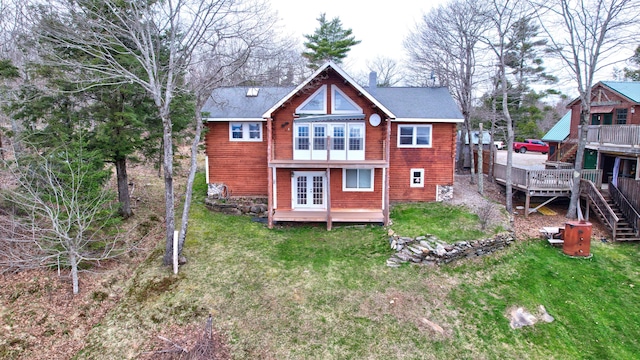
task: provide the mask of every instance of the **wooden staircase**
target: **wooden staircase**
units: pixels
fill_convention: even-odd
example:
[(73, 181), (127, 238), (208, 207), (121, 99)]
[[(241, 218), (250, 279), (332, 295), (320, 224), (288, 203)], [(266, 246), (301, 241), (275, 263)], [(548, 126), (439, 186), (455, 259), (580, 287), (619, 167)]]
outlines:
[(578, 145), (579, 144), (575, 144), (565, 152), (563, 154), (558, 161), (560, 162), (575, 163), (575, 159), (577, 151)]
[[(609, 206), (620, 220), (616, 223), (616, 232), (615, 236), (614, 241), (640, 241), (640, 235), (636, 233), (632, 226), (628, 221), (623, 213), (615, 202), (611, 198), (608, 193), (601, 193)], [(599, 212), (595, 212), (598, 216), (603, 224), (607, 224), (601, 217)]]

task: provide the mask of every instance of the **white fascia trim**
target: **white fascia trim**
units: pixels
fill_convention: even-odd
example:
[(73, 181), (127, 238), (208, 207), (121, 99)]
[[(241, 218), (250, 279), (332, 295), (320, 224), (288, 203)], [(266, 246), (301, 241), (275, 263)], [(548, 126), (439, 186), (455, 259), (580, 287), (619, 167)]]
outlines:
[(460, 123), (464, 122), (464, 119), (460, 118), (453, 118), (449, 119), (445, 118), (394, 118), (396, 119), (391, 119), (392, 122), (396, 122), (419, 123)]
[(388, 109), (384, 106), (370, 94), (366, 91), (355, 81), (333, 62), (329, 61), (319, 67), (311, 76), (310, 76), (293, 90), (279, 101), (271, 108), (263, 114), (263, 118), (267, 118), (290, 98), (305, 86), (312, 80), (329, 67), (333, 68), (333, 69), (368, 99), (372, 102), (382, 111), (387, 114), (387, 118), (395, 118), (395, 115)]
[(267, 120), (268, 119), (262, 118), (205, 118), (207, 122), (266, 122)]

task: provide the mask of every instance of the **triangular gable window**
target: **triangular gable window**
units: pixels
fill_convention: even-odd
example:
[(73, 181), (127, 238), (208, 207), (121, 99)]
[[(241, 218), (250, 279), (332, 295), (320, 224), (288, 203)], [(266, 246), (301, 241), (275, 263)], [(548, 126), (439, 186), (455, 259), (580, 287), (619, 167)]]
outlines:
[(326, 85), (323, 85), (313, 94), (296, 109), (296, 114), (327, 114), (326, 91)]
[(332, 85), (332, 114), (362, 114), (363, 110), (335, 85)]

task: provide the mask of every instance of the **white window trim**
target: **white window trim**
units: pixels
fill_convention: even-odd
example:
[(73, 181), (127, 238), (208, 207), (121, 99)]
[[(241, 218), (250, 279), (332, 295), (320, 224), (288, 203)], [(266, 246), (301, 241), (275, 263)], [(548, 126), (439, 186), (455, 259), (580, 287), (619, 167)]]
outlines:
[[(430, 124), (417, 125), (403, 124), (399, 124), (397, 128), (397, 148), (431, 148), (433, 141), (433, 126)], [(416, 142), (417, 132), (417, 128), (422, 127), (430, 127), (429, 136), (429, 145), (417, 145)], [(401, 127), (411, 127), (414, 129), (413, 134), (412, 144), (406, 145), (400, 143), (401, 135), (401, 130), (400, 132)]]
[[(293, 155), (295, 160), (327, 160), (327, 149), (330, 149), (330, 160), (365, 160), (366, 138), (366, 130), (367, 126), (364, 122), (352, 123), (347, 122), (333, 123), (295, 122), (292, 134), (292, 141)], [(333, 133), (334, 126), (344, 126), (344, 150), (334, 150), (328, 142), (326, 150), (313, 150), (314, 128), (314, 124), (320, 124), (326, 127), (325, 135), (331, 136)], [(298, 150), (296, 144), (296, 138), (298, 134), (298, 130), (300, 126), (305, 126), (309, 127), (309, 150)], [(358, 126), (361, 130), (362, 142), (362, 148), (359, 150), (349, 150), (351, 127)]]
[[(343, 168), (343, 173), (342, 190), (345, 192), (373, 192), (375, 186), (374, 181), (374, 177), (375, 169), (371, 168), (372, 169), (359, 169), (347, 168)], [(356, 170), (360, 173), (360, 170), (370, 170), (371, 178), (370, 180), (371, 188), (347, 188), (346, 185), (346, 176), (347, 170)]]
[[(363, 109), (359, 106), (349, 97), (341, 90), (335, 85), (331, 85), (332, 92), (331, 93), (331, 100), (332, 114), (363, 114)], [(336, 110), (335, 107), (336, 102), (335, 101), (335, 93), (337, 92), (341, 94), (351, 105), (355, 107), (355, 110)]]
[[(327, 86), (323, 85), (304, 101), (301, 105), (296, 108), (295, 113), (298, 114), (327, 114), (327, 100), (326, 96)], [(313, 99), (322, 91), (325, 91), (325, 96), (323, 100), (323, 109), (319, 110), (314, 110), (308, 111), (310, 110), (303, 111), (302, 109)]]
[[(263, 127), (261, 122), (229, 122), (229, 142), (261, 142), (263, 139)], [(243, 130), (243, 134), (242, 138), (233, 138), (233, 133), (232, 126), (240, 124), (243, 125), (242, 132)], [(250, 125), (258, 125), (260, 132), (259, 138), (255, 139), (250, 138)]]
[[(412, 168), (414, 169), (410, 169), (410, 187), (415, 188), (424, 188), (424, 169), (422, 168)], [(414, 178), (415, 180), (414, 173), (419, 171), (420, 175), (420, 183), (418, 184), (414, 183)]]

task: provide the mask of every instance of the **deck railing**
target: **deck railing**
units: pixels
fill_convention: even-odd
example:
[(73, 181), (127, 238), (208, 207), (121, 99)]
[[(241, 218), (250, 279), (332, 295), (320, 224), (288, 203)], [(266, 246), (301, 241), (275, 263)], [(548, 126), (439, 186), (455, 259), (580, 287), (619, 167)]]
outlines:
[(588, 125), (587, 136), (587, 142), (590, 143), (605, 144), (631, 146), (640, 146), (640, 125)]
[(612, 235), (613, 239), (616, 239), (617, 224), (620, 220), (610, 207), (594, 183), (588, 180), (582, 179), (580, 183), (580, 193), (586, 195), (590, 204), (594, 207), (592, 208), (597, 211), (605, 221), (607, 226), (612, 230)]
[[(567, 190), (571, 189), (574, 169), (556, 169), (534, 170), (512, 167), (511, 182), (512, 184), (529, 189)], [(587, 180), (592, 181), (598, 188), (601, 186), (602, 170), (582, 170), (582, 174), (581, 178)], [(494, 169), (494, 177), (500, 179), (506, 180), (506, 165), (500, 164), (495, 164)]]

